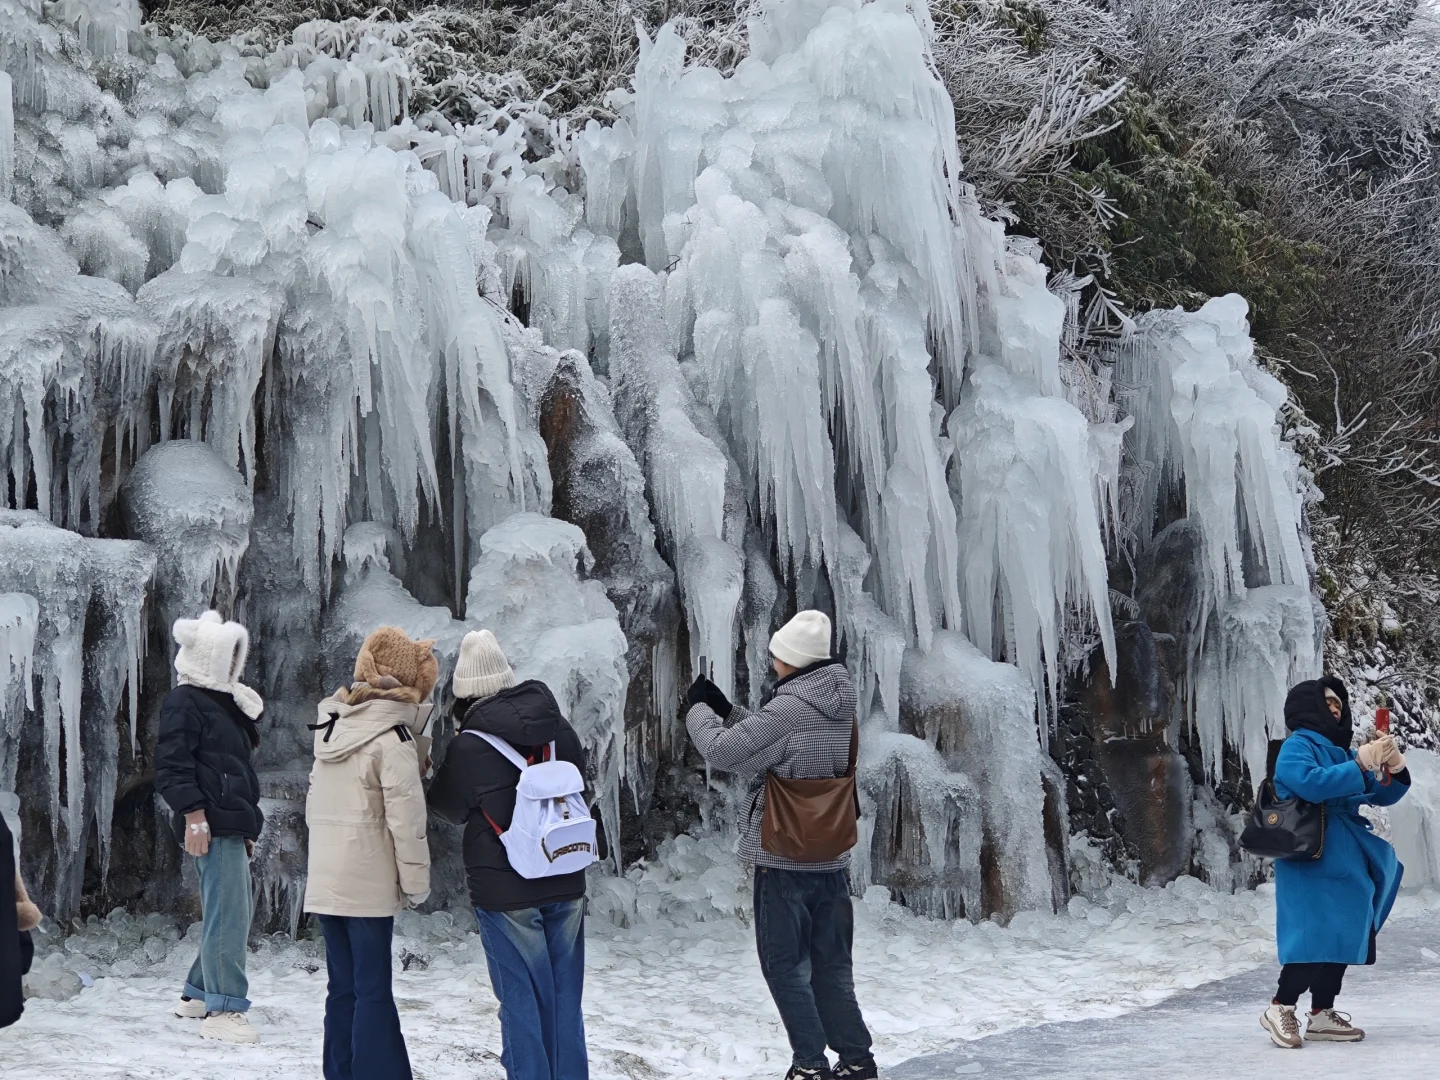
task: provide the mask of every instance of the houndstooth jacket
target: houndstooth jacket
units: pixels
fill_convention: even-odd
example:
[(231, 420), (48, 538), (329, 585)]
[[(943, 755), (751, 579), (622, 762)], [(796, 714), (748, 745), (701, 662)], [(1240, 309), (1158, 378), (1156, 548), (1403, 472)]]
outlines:
[(842, 662), (830, 661), (798, 671), (778, 684), (771, 699), (757, 713), (736, 705), (723, 721), (707, 704), (697, 703), (687, 712), (686, 723), (690, 736), (706, 761), (717, 769), (759, 778), (741, 809), (739, 857), (756, 865), (791, 870), (826, 872), (848, 868), (849, 856), (823, 863), (801, 863), (766, 852), (760, 842), (765, 803), (764, 776), (769, 771), (782, 778), (816, 779), (842, 776), (848, 768), (852, 728), (856, 713), (857, 697), (852, 678)]

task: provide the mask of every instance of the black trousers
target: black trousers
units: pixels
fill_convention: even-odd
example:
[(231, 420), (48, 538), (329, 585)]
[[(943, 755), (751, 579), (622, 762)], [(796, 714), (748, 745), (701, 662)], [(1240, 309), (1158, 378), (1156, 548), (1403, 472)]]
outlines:
[(1332, 1008), (1339, 993), (1347, 966), (1339, 963), (1292, 963), (1282, 966), (1275, 1002), (1294, 1007), (1307, 989), (1310, 993), (1312, 1010), (1317, 1011)]

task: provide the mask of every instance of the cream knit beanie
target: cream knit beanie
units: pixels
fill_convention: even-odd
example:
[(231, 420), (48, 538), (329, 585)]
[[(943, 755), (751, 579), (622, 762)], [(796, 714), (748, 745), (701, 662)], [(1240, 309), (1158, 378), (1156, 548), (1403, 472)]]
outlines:
[(487, 629), (467, 633), (462, 641), (452, 683), (454, 698), (481, 698), (488, 697), (516, 684), (515, 676), (494, 634)]
[(830, 659), (831, 631), (831, 621), (824, 613), (816, 610), (805, 610), (799, 612), (773, 635), (770, 641), (769, 650), (772, 656), (786, 664), (797, 669)]

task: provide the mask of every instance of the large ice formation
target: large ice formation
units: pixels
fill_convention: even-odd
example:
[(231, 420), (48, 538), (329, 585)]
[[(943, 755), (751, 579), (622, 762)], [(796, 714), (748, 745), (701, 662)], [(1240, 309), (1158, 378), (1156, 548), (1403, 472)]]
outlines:
[[(1075, 401), (1065, 311), (1033, 249), (985, 219), (963, 179), (950, 102), (929, 61), (929, 13), (899, 0), (765, 0), (750, 25), (751, 52), (730, 75), (691, 64), (673, 27), (642, 35), (632, 90), (611, 95), (614, 123), (550, 129), (551, 153), (506, 114), (470, 124), (411, 114), (403, 43), (349, 24), (307, 23), (276, 49), (142, 28), (134, 0), (0, 1), (0, 505), (16, 508), (0, 524), (0, 786), (24, 793), (28, 834), (55, 838), (34, 877), (62, 912), (79, 903), (89, 828), (104, 871), (112, 803), (125, 802), (134, 903), (177, 904), (180, 864), (145, 793), (159, 697), (170, 687), (168, 621), (214, 603), (248, 621), (267, 709), (260, 763), (272, 828), (259, 852), (262, 917), (293, 928), (303, 872), (302, 797), (312, 701), (346, 679), (359, 639), (380, 622), (435, 639), (447, 665), (466, 629), (495, 629), (519, 673), (549, 682), (590, 748), (593, 790), (616, 863), (703, 819), (723, 831), (736, 788), (686, 761), (677, 694), (703, 658), (734, 697), (756, 703), (767, 680), (769, 630), (798, 606), (827, 608), (861, 692), (865, 818), (855, 884), (883, 883), (919, 911), (973, 918), (1063, 903), (1066, 893), (1065, 785), (1044, 749), (1070, 666), (1093, 656), (1116, 670), (1108, 567), (1122, 526), (1156, 551), (1175, 528), (1199, 529), (1193, 606), (1185, 609), (1183, 710), (1215, 771), (1228, 742), (1254, 767), (1287, 685), (1317, 664), (1295, 457), (1275, 431), (1284, 390), (1254, 362), (1240, 298), (1143, 318), (1122, 352), (1115, 396), (1106, 372), (1086, 371), (1098, 401)], [(435, 896), (449, 903), (461, 886), (449, 854)], [(441, 688), (436, 757), (452, 725)]]
[(1184, 609), (1171, 615), (1182, 632), (1180, 716), (1195, 725), (1206, 768), (1216, 774), (1225, 742), (1239, 749), (1255, 786), (1264, 778), (1267, 740), (1285, 736), (1282, 705), (1287, 686), (1319, 675), (1321, 614), (1312, 595), (1305, 552), (1298, 455), (1279, 438), (1279, 413), (1287, 397), (1283, 385), (1256, 363), (1248, 332), (1246, 302), (1234, 294), (1208, 301), (1198, 312), (1153, 312), (1142, 317), (1133, 336), (1120, 351), (1118, 378), (1126, 388), (1121, 403), (1136, 419), (1126, 444), (1138, 478), (1136, 498), (1128, 508), (1131, 528), (1142, 541), (1155, 537), (1164, 501), (1182, 495), (1187, 519), (1198, 531), (1194, 588)]

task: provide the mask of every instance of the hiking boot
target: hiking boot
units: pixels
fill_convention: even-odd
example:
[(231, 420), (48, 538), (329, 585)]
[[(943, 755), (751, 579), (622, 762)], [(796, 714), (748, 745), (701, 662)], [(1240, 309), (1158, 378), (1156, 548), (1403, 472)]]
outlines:
[(200, 1033), (202, 1038), (234, 1044), (254, 1044), (260, 1041), (259, 1034), (250, 1024), (244, 1013), (234, 1012), (222, 1012), (209, 1015), (202, 1023)]
[(833, 1075), (828, 1066), (819, 1068), (815, 1068), (792, 1065), (789, 1071), (786, 1075), (785, 1080), (832, 1080)]
[(174, 1011), (174, 1015), (180, 1018), (191, 1019), (204, 1019), (207, 1014), (205, 1000), (196, 998), (189, 998), (182, 996)]
[(1260, 1021), (1261, 1025), (1269, 1034), (1274, 1044), (1282, 1048), (1301, 1048), (1303, 1044), (1298, 1020), (1295, 1014), (1295, 1007), (1272, 1003), (1261, 1016)]
[(1364, 1039), (1365, 1032), (1351, 1024), (1349, 1015), (1331, 1008), (1312, 1013), (1309, 1018), (1305, 1038), (1311, 1041), (1357, 1042)]
[(878, 1080), (879, 1073), (877, 1064), (873, 1056), (854, 1063), (838, 1063), (833, 1069), (831, 1074), (834, 1080)]

